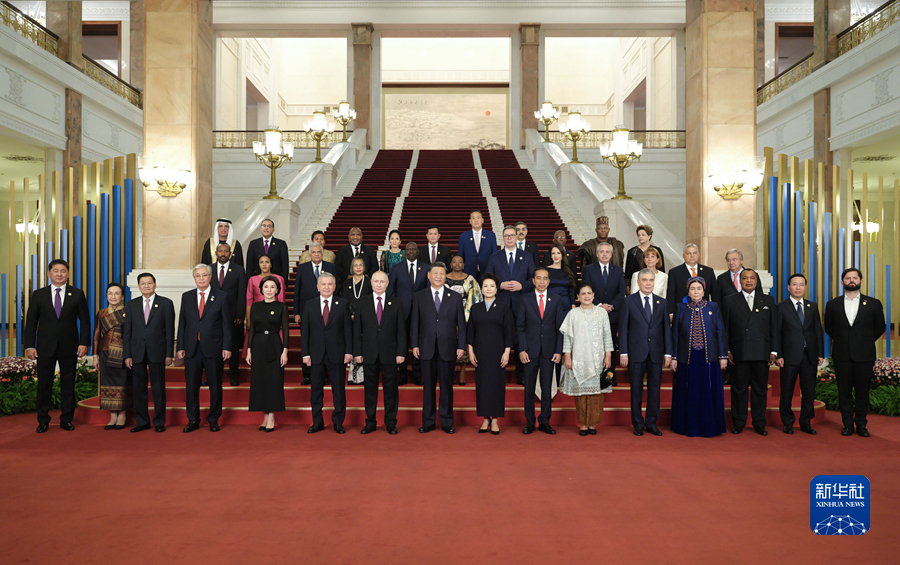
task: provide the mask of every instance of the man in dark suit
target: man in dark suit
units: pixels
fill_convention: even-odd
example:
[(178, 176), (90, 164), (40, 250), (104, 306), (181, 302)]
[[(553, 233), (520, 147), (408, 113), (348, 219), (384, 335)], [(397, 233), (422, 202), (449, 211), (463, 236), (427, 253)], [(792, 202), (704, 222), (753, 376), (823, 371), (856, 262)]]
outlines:
[(607, 312), (614, 344), (617, 340), (616, 336), (618, 331), (619, 315), (625, 295), (625, 287), (624, 272), (622, 268), (612, 263), (613, 249), (612, 245), (607, 242), (602, 242), (597, 245), (597, 261), (584, 268), (582, 274), (583, 281), (591, 284), (594, 291), (594, 304), (604, 308)]
[(876, 343), (886, 330), (884, 310), (881, 302), (875, 298), (861, 294), (862, 274), (857, 268), (847, 268), (841, 275), (844, 296), (834, 298), (825, 305), (824, 329), (832, 339), (832, 355), (839, 394), (839, 403), (843, 424), (842, 435), (847, 436), (854, 434), (854, 424), (856, 433), (863, 437), (870, 437), (867, 428), (867, 416), (869, 405), (869, 390), (874, 371), (874, 362), (876, 358)]
[(332, 419), (335, 432), (342, 434), (346, 433), (343, 425), (346, 409), (346, 365), (352, 361), (352, 349), (353, 345), (351, 307), (347, 300), (334, 296), (336, 285), (335, 277), (330, 273), (322, 273), (317, 281), (319, 296), (306, 302), (301, 319), (301, 348), (304, 365), (310, 366), (312, 383), (310, 395), (313, 423), (307, 431), (313, 433), (324, 430), (323, 415), (324, 384), (326, 373), (330, 378), (334, 409)]
[(731, 395), (732, 433), (740, 434), (747, 422), (748, 384), (750, 389), (750, 409), (754, 431), (760, 435), (766, 436), (766, 409), (769, 366), (774, 364), (781, 339), (781, 325), (773, 298), (757, 290), (758, 276), (753, 269), (744, 269), (741, 274), (742, 293), (729, 296), (722, 304), (725, 340), (728, 351), (729, 364), (734, 365), (734, 371), (730, 371)]
[[(500, 287), (497, 294), (497, 300), (510, 307), (510, 311), (515, 315), (519, 312), (520, 301), (522, 295), (534, 289), (533, 279), (535, 267), (531, 254), (516, 247), (517, 236), (515, 227), (507, 224), (502, 231), (504, 249), (493, 254), (489, 261), (485, 272), (492, 273), (500, 279)], [(525, 376), (523, 364), (517, 361), (515, 365), (517, 384), (525, 384)], [(513, 352), (519, 352), (518, 348), (514, 347)]]
[(360, 433), (365, 434), (375, 432), (378, 394), (379, 372), (382, 376), (385, 413), (384, 423), (389, 435), (397, 435), (397, 415), (399, 404), (399, 395), (397, 379), (397, 367), (405, 362), (407, 348), (406, 315), (400, 302), (396, 299), (391, 299), (386, 293), (389, 283), (388, 275), (380, 270), (371, 275), (372, 296), (363, 297), (358, 301), (353, 321), (353, 349), (356, 362), (363, 365), (365, 376), (364, 380), (366, 419), (366, 424)]
[(699, 264), (700, 253), (697, 245), (689, 242), (684, 248), (683, 253), (684, 263), (672, 268), (669, 272), (666, 299), (670, 321), (674, 314), (678, 304), (682, 303), (687, 294), (687, 284), (689, 279), (698, 276), (703, 278), (706, 282), (704, 300), (720, 303), (720, 297), (713, 268)]
[[(575, 253), (566, 249), (566, 259), (573, 274), (577, 274), (577, 257)], [(552, 244), (559, 243), (565, 247), (567, 243), (567, 233), (563, 230), (559, 230), (554, 233)], [(543, 259), (541, 266), (548, 266), (552, 264), (551, 249), (544, 252)]]
[[(642, 436), (645, 429), (654, 436), (663, 435), (657, 426), (660, 404), (661, 373), (664, 366), (669, 367), (673, 354), (673, 344), (665, 299), (653, 294), (655, 276), (651, 269), (642, 269), (638, 275), (638, 291), (625, 298), (620, 314), (619, 336), (620, 340), (620, 366), (628, 368), (631, 393), (631, 410), (634, 435)], [(643, 380), (646, 372), (647, 382), (647, 397), (646, 420), (642, 414)]]
[(792, 274), (789, 279), (788, 289), (790, 297), (777, 305), (778, 314), (781, 321), (781, 341), (777, 348), (778, 352), (776, 363), (780, 368), (780, 378), (781, 390), (779, 408), (785, 434), (793, 434), (793, 424), (795, 420), (792, 408), (792, 400), (796, 382), (799, 374), (801, 395), (800, 430), (808, 434), (815, 435), (816, 431), (810, 426), (814, 413), (815, 386), (818, 366), (823, 363), (824, 347), (823, 330), (816, 303), (804, 299), (807, 283), (805, 276), (801, 274)]
[(243, 345), (243, 331), (246, 312), (246, 293), (247, 277), (243, 267), (232, 262), (231, 249), (227, 244), (219, 244), (216, 249), (216, 262), (212, 267), (214, 274), (211, 281), (211, 287), (217, 291), (222, 291), (227, 295), (229, 310), (233, 317), (233, 326), (231, 332), (231, 342), (228, 349), (233, 353), (229, 360), (229, 366), (228, 375), (231, 386), (239, 386), (240, 370), (239, 372), (240, 357), (239, 353)]
[(540, 256), (537, 244), (526, 239), (528, 231), (527, 224), (523, 221), (518, 221), (515, 225), (516, 234), (517, 238), (516, 245), (517, 248), (531, 254), (536, 268), (539, 265), (540, 261)]
[(464, 266), (463, 271), (479, 280), (482, 274), (486, 272), (488, 261), (497, 250), (496, 237), (494, 233), (483, 228), (483, 216), (480, 211), (476, 210), (470, 213), (469, 221), (472, 229), (462, 233), (459, 237), (457, 252), (464, 260)]
[(267, 218), (260, 224), (261, 237), (250, 241), (247, 251), (246, 260), (246, 270), (248, 278), (261, 272), (258, 263), (259, 257), (264, 254), (270, 257), (272, 272), (281, 276), (287, 282), (290, 269), (290, 265), (288, 257), (288, 243), (273, 236), (275, 227), (273, 220)]
[(427, 229), (426, 234), (427, 244), (425, 247), (422, 262), (428, 265), (434, 262), (439, 261), (448, 266), (452, 258), (449, 248), (438, 243), (441, 235), (438, 225), (430, 225)]
[(228, 297), (223, 291), (213, 289), (210, 284), (213, 277), (210, 265), (201, 264), (194, 267), (192, 274), (197, 288), (183, 293), (181, 302), (177, 335), (177, 359), (183, 359), (186, 384), (186, 410), (189, 422), (183, 429), (184, 434), (199, 429), (200, 419), (199, 392), (203, 379), (209, 383), (210, 410), (207, 418), (211, 432), (219, 432), (218, 420), (222, 412), (222, 378), (223, 364), (233, 355), (231, 335), (234, 318), (229, 310)]
[(36, 401), (38, 420), (37, 433), (47, 432), (51, 418), (49, 412), (52, 407), (52, 392), (57, 362), (60, 369), (60, 402), (61, 406), (60, 427), (68, 431), (74, 430), (73, 422), (75, 407), (75, 376), (77, 359), (85, 356), (91, 339), (91, 326), (86, 299), (81, 290), (67, 284), (69, 274), (68, 263), (61, 259), (55, 259), (48, 265), (48, 275), (52, 284), (33, 292), (28, 309), (22, 342), (28, 358), (37, 361), (37, 375), (38, 381)]
[[(731, 249), (726, 252), (725, 258), (728, 268), (728, 270), (720, 274), (716, 280), (716, 287), (719, 293), (720, 301), (733, 294), (737, 294), (741, 292), (740, 281), (740, 274), (743, 270), (743, 255), (741, 251), (737, 249)], [(762, 289), (759, 283), (756, 290), (761, 291)]]
[(549, 285), (549, 272), (544, 267), (534, 271), (533, 282), (533, 290), (526, 293), (519, 302), (516, 318), (517, 334), (519, 354), (519, 363), (524, 369), (524, 406), (527, 424), (523, 429), (523, 434), (531, 434), (535, 428), (534, 396), (539, 371), (541, 383), (541, 412), (538, 418), (539, 430), (551, 435), (556, 433), (549, 423), (552, 409), (552, 382), (555, 364), (561, 361), (563, 338), (559, 329), (568, 312), (557, 295), (546, 290)]
[[(411, 327), (410, 319), (415, 294), (424, 289), (429, 285), (427, 274), (429, 264), (419, 260), (419, 248), (415, 242), (409, 242), (406, 247), (406, 260), (402, 263), (395, 265), (391, 270), (388, 289), (391, 296), (398, 299), (402, 305), (408, 337)], [(422, 385), (421, 362), (413, 356), (411, 360), (413, 381), (418, 387)], [(398, 384), (405, 385), (408, 381), (407, 365), (405, 361), (398, 366)]]
[[(323, 260), (324, 252), (323, 246), (317, 242), (311, 242), (309, 246), (310, 261), (298, 265), (296, 275), (293, 302), (294, 319), (296, 324), (301, 324), (301, 314), (307, 301), (318, 296), (318, 278), (321, 273), (328, 273), (335, 275), (335, 265)], [(309, 385), (311, 381), (311, 367), (302, 363), (303, 380), (301, 385)]]
[(377, 258), (377, 254), (375, 249), (362, 243), (363, 235), (361, 229), (357, 227), (352, 227), (348, 236), (349, 244), (339, 249), (336, 255), (335, 263), (338, 283), (342, 283), (352, 274), (351, 267), (353, 260), (358, 257), (362, 259), (366, 267), (366, 273), (372, 273), (379, 269)]
[(411, 316), (411, 342), (413, 355), (421, 361), (424, 385), (423, 394), (423, 424), (418, 432), (426, 433), (435, 429), (435, 385), (440, 382), (440, 395), (439, 416), (443, 431), (449, 434), (455, 434), (453, 406), (453, 380), (456, 361), (463, 356), (466, 345), (466, 325), (461, 295), (444, 287), (446, 276), (446, 266), (438, 261), (429, 266), (428, 273), (429, 287), (416, 293)]
[(174, 356), (175, 332), (175, 318), (174, 303), (169, 299), (155, 294), (156, 280), (152, 273), (140, 273), (137, 280), (141, 296), (133, 299), (126, 304), (123, 334), (123, 353), (126, 366), (132, 370), (134, 388), (133, 399), (136, 425), (130, 432), (139, 432), (151, 428), (148, 406), (148, 380), (152, 391), (154, 406), (153, 426), (157, 432), (165, 431), (166, 415), (165, 367), (172, 364)]

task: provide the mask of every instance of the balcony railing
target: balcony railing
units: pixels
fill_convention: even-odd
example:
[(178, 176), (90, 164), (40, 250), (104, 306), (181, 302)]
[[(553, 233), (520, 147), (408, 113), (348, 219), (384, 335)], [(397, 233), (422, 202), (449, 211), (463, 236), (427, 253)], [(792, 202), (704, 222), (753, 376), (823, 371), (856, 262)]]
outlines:
[[(628, 138), (642, 143), (644, 149), (677, 149), (686, 147), (685, 131), (677, 130), (664, 131), (631, 131)], [(578, 144), (579, 148), (599, 148), (601, 144), (609, 144), (612, 140), (612, 131), (590, 131)], [(568, 147), (572, 144), (565, 136), (558, 131), (550, 130), (550, 142), (561, 143), (564, 147)]]
[(34, 43), (38, 46), (54, 55), (58, 55), (59, 49), (59, 37), (36, 21), (24, 14), (8, 2), (5, 1), (0, 4), (0, 18), (4, 24)]
[(771, 80), (757, 90), (757, 104), (759, 105), (765, 102), (804, 78), (810, 75), (813, 69), (813, 54), (811, 54)]
[(900, 20), (900, 0), (891, 0), (880, 7), (867, 16), (838, 35), (838, 52), (839, 56), (843, 55), (853, 49)]
[[(253, 141), (265, 142), (264, 131), (245, 131), (215, 130), (213, 148), (226, 149), (241, 149), (252, 148)], [(304, 131), (282, 131), (282, 141), (292, 142), (295, 148), (315, 148), (317, 143)], [(343, 130), (337, 130), (322, 140), (322, 146), (327, 146), (331, 143), (341, 142), (343, 135)], [(353, 130), (348, 130), (348, 139)]]
[(106, 69), (97, 62), (83, 54), (82, 56), (82, 70), (84, 74), (93, 80), (137, 107), (142, 109), (142, 93)]

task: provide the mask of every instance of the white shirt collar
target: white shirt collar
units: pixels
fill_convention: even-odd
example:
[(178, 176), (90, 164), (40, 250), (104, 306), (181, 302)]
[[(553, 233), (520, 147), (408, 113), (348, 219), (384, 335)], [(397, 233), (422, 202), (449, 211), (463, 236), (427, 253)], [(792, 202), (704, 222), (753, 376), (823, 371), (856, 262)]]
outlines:
[(794, 304), (796, 308), (796, 304), (801, 304), (802, 306), (804, 302), (802, 301), (805, 299), (797, 299), (791, 296), (790, 299)]
[(442, 294), (443, 288), (443, 287), (436, 289), (432, 286), (430, 286), (430, 290), (433, 295), (436, 292), (441, 292)]
[(845, 293), (844, 297), (845, 301), (849, 301), (852, 302), (857, 300), (861, 297), (861, 293), (858, 293), (855, 298), (849, 298)]
[(155, 301), (156, 295), (156, 293), (154, 293), (148, 297), (144, 297), (142, 294), (140, 297), (142, 301), (150, 300), (151, 303)]
[(515, 253), (518, 249), (519, 248), (515, 247), (512, 249), (508, 249), (504, 247), (504, 250), (506, 254), (513, 253), (514, 257), (515, 255)]
[(408, 265), (408, 267), (415, 267), (416, 265), (416, 261), (411, 261), (408, 259), (406, 259), (406, 261)]
[(598, 261), (598, 265), (602, 266), (600, 267), (603, 268), (607, 268), (609, 267), (611, 263), (608, 263), (604, 264)]
[(546, 295), (548, 294), (548, 290), (546, 290), (542, 292), (538, 291), (535, 289), (535, 295), (538, 299), (541, 295)]
[(212, 290), (211, 285), (206, 287), (206, 289), (202, 290), (200, 288), (196, 288), (197, 293), (199, 298), (200, 292), (203, 292), (205, 297), (209, 296)]
[(742, 291), (741, 292), (745, 295), (745, 301), (748, 297), (752, 299), (755, 299), (755, 290), (749, 293), (748, 293), (742, 289)]
[(689, 270), (693, 268), (699, 270), (699, 263), (694, 265), (693, 266), (688, 264), (685, 262), (684, 264), (688, 269)]
[(639, 292), (641, 296), (641, 300), (643, 303), (644, 298), (651, 298), (654, 296), (652, 292), (650, 294), (646, 294), (641, 290)]
[(216, 264), (214, 276), (218, 277), (219, 271), (220, 273), (223, 266), (227, 274), (230, 265), (230, 261), (223, 264), (217, 262)]
[(386, 293), (378, 294), (373, 292), (373, 300), (374, 300), (380, 297), (384, 303)]
[(63, 291), (65, 291), (67, 284), (67, 283), (62, 284), (64, 285), (58, 286), (51, 283), (51, 287), (54, 289), (60, 289)]

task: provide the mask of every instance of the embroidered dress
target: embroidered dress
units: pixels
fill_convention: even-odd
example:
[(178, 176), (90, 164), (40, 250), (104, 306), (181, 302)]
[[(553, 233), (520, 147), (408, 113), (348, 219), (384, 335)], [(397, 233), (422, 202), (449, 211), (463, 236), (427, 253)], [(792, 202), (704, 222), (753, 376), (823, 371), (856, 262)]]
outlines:
[(607, 312), (602, 308), (596, 307), (587, 310), (580, 307), (569, 311), (560, 329), (563, 334), (563, 352), (572, 353), (572, 370), (563, 369), (561, 392), (570, 396), (592, 395), (612, 392), (612, 387), (602, 388), (601, 379), (605, 354), (613, 351), (613, 342)]
[(121, 306), (114, 310), (106, 308), (96, 314), (96, 326), (93, 343), (93, 351), (99, 358), (100, 409), (115, 411), (127, 410), (133, 407), (133, 389), (130, 373), (123, 361), (123, 329), (125, 308)]

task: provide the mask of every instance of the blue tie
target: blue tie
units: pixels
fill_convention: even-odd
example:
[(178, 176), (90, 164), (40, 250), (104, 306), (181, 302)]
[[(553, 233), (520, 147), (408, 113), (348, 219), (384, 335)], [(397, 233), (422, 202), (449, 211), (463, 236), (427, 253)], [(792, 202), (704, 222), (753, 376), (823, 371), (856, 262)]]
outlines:
[(439, 312), (441, 304), (440, 293), (441, 292), (436, 290), (435, 293), (435, 308), (437, 312)]
[(603, 265), (602, 270), (602, 275), (603, 283), (604, 287), (606, 287), (608, 282), (608, 278), (607, 267)]
[(514, 277), (513, 276), (514, 266), (514, 256), (512, 252), (509, 252), (509, 264), (510, 278)]
[(315, 270), (315, 276), (317, 280), (319, 277), (319, 265), (316, 265)]
[(644, 299), (644, 314), (648, 322), (650, 322), (652, 314), (652, 312), (649, 300), (650, 300), (650, 297), (645, 296)]

